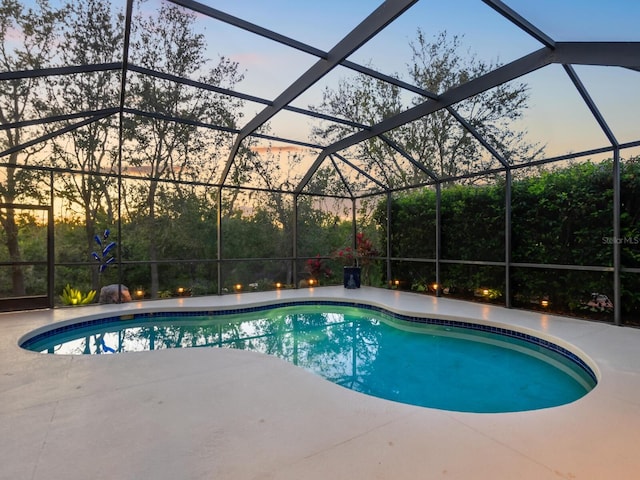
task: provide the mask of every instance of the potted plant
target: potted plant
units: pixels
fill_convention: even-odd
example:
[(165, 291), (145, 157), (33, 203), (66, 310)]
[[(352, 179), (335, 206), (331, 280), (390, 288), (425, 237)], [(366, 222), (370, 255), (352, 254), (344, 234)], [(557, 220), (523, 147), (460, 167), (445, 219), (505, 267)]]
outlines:
[(344, 266), (343, 281), (344, 287), (349, 289), (360, 288), (363, 278), (367, 284), (369, 280), (369, 268), (378, 252), (375, 249), (372, 242), (361, 232), (356, 235), (356, 248), (346, 247), (337, 251), (333, 257), (342, 262)]
[(343, 264), (343, 282), (344, 288), (351, 289), (360, 288), (361, 284), (361, 268), (359, 264), (356, 251), (350, 247), (345, 247), (345, 248), (338, 250), (333, 257)]

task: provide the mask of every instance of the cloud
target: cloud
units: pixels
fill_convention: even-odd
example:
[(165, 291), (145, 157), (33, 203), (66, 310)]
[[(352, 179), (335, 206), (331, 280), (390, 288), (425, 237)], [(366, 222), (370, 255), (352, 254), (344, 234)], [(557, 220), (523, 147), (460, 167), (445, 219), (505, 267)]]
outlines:
[(5, 39), (8, 42), (13, 43), (17, 43), (22, 44), (24, 39), (24, 35), (23, 35), (22, 31), (14, 27), (9, 27), (6, 32)]
[(268, 64), (269, 60), (265, 56), (258, 54), (254, 52), (244, 52), (230, 55), (230, 59), (245, 68), (252, 66), (263, 66)]
[(272, 153), (276, 153), (299, 152), (305, 150), (304, 148), (299, 146), (290, 145), (288, 146), (252, 146), (251, 149), (252, 152), (260, 154), (271, 152)]

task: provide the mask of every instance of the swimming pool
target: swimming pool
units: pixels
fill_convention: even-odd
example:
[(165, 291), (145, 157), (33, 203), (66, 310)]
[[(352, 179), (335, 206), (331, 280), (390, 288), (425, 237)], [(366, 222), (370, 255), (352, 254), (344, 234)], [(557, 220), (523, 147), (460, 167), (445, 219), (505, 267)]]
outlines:
[(174, 312), (135, 314), (73, 322), (36, 331), (23, 337), (20, 346), (36, 351), (60, 354), (99, 354), (171, 348), (216, 346), (252, 350), (276, 356), (343, 386), (367, 394), (405, 403), (448, 410), (471, 412), (509, 412), (546, 408), (573, 402), (593, 389), (597, 381), (595, 373), (580, 355), (549, 340), (505, 327), (458, 320), (430, 318), (402, 315), (369, 305), (343, 302), (300, 302), (216, 311)]

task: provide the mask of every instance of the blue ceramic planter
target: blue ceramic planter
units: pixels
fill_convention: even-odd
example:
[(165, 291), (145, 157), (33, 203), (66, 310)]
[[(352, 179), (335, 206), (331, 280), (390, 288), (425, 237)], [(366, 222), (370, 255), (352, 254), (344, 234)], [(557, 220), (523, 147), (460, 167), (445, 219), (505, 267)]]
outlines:
[(360, 288), (361, 284), (361, 267), (349, 266), (344, 266), (344, 288), (353, 289)]

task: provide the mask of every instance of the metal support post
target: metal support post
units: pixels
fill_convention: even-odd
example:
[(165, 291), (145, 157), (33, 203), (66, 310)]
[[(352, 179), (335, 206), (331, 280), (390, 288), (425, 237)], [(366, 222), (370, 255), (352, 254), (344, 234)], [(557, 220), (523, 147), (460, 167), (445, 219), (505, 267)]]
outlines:
[(441, 248), (441, 184), (439, 181), (436, 185), (436, 230), (435, 247), (436, 260), (435, 258), (436, 282), (437, 286), (436, 291), (436, 296), (440, 296), (442, 289), (440, 272)]
[(505, 196), (505, 279), (505, 304), (506, 308), (512, 308), (511, 281), (510, 283), (511, 273), (512, 247), (512, 177), (511, 170), (507, 168), (506, 173)]

